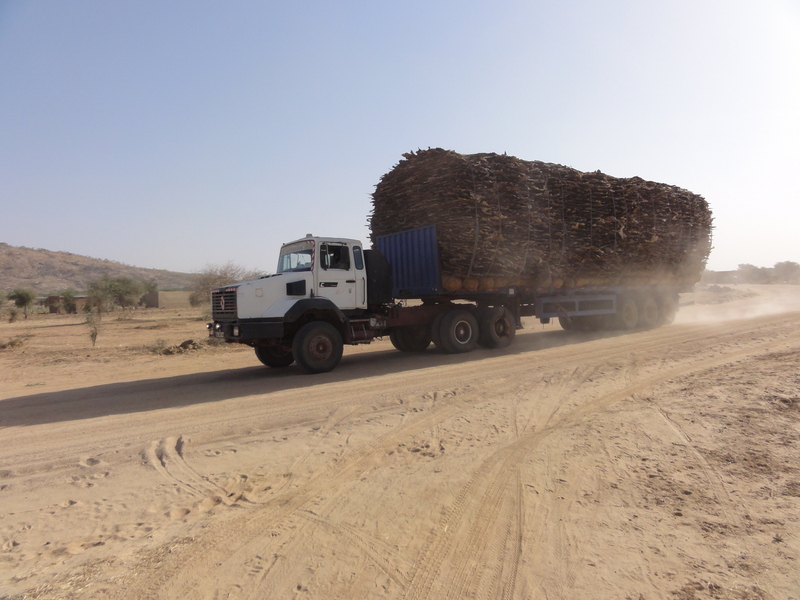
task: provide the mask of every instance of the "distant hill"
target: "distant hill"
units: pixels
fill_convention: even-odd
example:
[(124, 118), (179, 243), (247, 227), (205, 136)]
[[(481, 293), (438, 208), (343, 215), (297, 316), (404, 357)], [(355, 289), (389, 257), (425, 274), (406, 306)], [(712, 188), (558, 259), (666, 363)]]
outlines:
[(91, 281), (98, 279), (105, 274), (112, 276), (122, 276), (145, 282), (156, 280), (159, 290), (186, 289), (191, 287), (194, 278), (192, 274), (153, 269), (135, 267), (112, 261), (92, 258), (70, 253), (11, 246), (0, 242), (0, 292), (7, 292), (16, 288), (28, 288), (39, 294), (53, 293), (68, 289), (85, 291)]

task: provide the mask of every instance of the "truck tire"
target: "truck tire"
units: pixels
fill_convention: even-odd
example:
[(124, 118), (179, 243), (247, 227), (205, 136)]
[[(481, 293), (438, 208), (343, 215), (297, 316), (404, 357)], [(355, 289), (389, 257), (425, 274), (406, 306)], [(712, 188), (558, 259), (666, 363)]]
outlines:
[(407, 352), (409, 351), (405, 345), (405, 341), (403, 337), (400, 333), (400, 328), (395, 328), (390, 333), (390, 341), (396, 350), (403, 352)]
[(444, 351), (451, 354), (466, 353), (472, 351), (477, 347), (479, 330), (477, 320), (469, 310), (455, 309), (444, 313), (439, 326), (439, 334)]
[(634, 329), (638, 325), (639, 319), (639, 311), (636, 303), (631, 297), (621, 296), (618, 300), (617, 312), (615, 316), (615, 326), (617, 329), (628, 330)]
[(424, 326), (406, 326), (404, 327), (399, 327), (393, 330), (390, 335), (390, 339), (395, 348), (403, 352), (422, 352), (426, 350), (431, 342), (431, 336), (429, 330)]
[(572, 331), (576, 329), (573, 319), (568, 316), (559, 316), (558, 319), (559, 324), (564, 330), (568, 331)]
[(670, 296), (663, 296), (661, 300), (659, 308), (659, 322), (663, 325), (668, 325), (674, 322), (678, 309), (678, 302), (677, 298)]
[(639, 313), (639, 319), (638, 326), (644, 328), (651, 328), (656, 327), (659, 323), (659, 311), (658, 304), (653, 296), (649, 295), (641, 297), (637, 306)]
[(343, 341), (341, 335), (337, 329), (329, 323), (321, 321), (314, 321), (303, 326), (296, 334), (293, 341), (293, 354), (296, 361), (303, 369), (312, 374), (328, 372), (335, 368), (341, 360), (343, 349)]
[(429, 329), (423, 325), (421, 326), (411, 326), (406, 328), (404, 333), (406, 344), (410, 352), (424, 352), (430, 345), (432, 340)]
[(295, 361), (292, 350), (278, 346), (255, 346), (255, 353), (260, 362), (266, 366), (273, 368), (281, 368), (290, 366)]
[(514, 340), (516, 332), (516, 320), (510, 310), (507, 307), (499, 306), (486, 309), (480, 314), (478, 343), (484, 347), (492, 349), (499, 349), (508, 347)]
[(432, 341), (438, 350), (442, 352), (447, 352), (447, 350), (443, 347), (442, 340), (440, 333), (442, 320), (447, 312), (445, 311), (437, 314), (432, 323), (430, 332)]

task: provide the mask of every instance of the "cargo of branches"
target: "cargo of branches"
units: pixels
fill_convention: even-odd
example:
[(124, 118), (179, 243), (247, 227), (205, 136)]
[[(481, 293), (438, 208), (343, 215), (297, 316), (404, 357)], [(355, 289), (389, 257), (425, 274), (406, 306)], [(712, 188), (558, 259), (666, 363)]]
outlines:
[(565, 330), (581, 331), (646, 329), (672, 323), (679, 307), (679, 294), (699, 281), (711, 248), (712, 217), (706, 200), (682, 188), (635, 178), (614, 178), (598, 171), (588, 173), (558, 165), (490, 153), (465, 155), (437, 148), (409, 153), (376, 184), (370, 221), (372, 247), (367, 249), (359, 240), (310, 235), (282, 245), (275, 275), (220, 287), (211, 292), (213, 322), (208, 324), (210, 336), (252, 346), (261, 363), (277, 369), (296, 363), (308, 373), (328, 372), (340, 363), (344, 344), (362, 344), (387, 335), (399, 351), (425, 353), (431, 345), (443, 353), (467, 353), (479, 346), (499, 350), (511, 345), (524, 317), (534, 317), (545, 323), (556, 318)]

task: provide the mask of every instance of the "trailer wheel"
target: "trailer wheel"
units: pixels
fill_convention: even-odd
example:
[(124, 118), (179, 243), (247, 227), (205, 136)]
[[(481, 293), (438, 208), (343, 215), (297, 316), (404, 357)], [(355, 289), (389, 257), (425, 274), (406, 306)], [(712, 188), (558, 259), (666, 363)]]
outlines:
[(293, 354), (299, 365), (309, 373), (321, 373), (330, 371), (338, 365), (341, 359), (343, 350), (343, 343), (341, 335), (337, 329), (329, 323), (321, 321), (314, 321), (303, 326), (294, 337), (293, 346)]
[(609, 328), (607, 315), (584, 315), (586, 316), (574, 317), (573, 321), (577, 320), (575, 328), (581, 331), (590, 332), (602, 331)]
[(424, 326), (406, 326), (404, 327), (399, 327), (393, 330), (390, 335), (390, 339), (395, 348), (403, 352), (422, 352), (426, 350), (431, 342), (431, 336), (429, 330)]
[(501, 306), (485, 309), (480, 315), (478, 343), (484, 347), (492, 349), (499, 349), (508, 347), (514, 340), (516, 332), (516, 321), (511, 311), (507, 307)]
[(666, 296), (662, 298), (659, 312), (659, 320), (661, 325), (668, 325), (674, 322), (678, 309), (678, 303), (677, 299), (671, 296)]
[(571, 331), (576, 329), (573, 319), (568, 316), (559, 316), (558, 319), (559, 324), (563, 329), (567, 331)]
[(618, 329), (629, 330), (634, 329), (637, 325), (639, 321), (639, 311), (636, 303), (632, 298), (623, 296), (619, 298), (618, 303), (617, 312), (615, 320), (615, 324)]
[(255, 353), (260, 362), (266, 366), (273, 368), (289, 367), (295, 360), (291, 349), (278, 346), (255, 346)]
[(445, 313), (441, 320), (439, 330), (442, 346), (445, 352), (453, 354), (470, 352), (476, 348), (478, 341), (478, 324), (476, 319), (472, 313), (467, 310), (455, 309)]
[(654, 297), (649, 295), (642, 297), (638, 306), (639, 312), (639, 326), (645, 328), (651, 328), (657, 326), (659, 322), (659, 312), (658, 305)]

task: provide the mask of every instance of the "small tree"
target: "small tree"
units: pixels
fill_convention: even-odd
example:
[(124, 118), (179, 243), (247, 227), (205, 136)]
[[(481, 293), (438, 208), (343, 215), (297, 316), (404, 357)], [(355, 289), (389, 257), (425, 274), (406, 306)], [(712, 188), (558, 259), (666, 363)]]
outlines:
[(101, 279), (90, 282), (87, 297), (86, 310), (94, 313), (101, 317), (103, 312), (107, 312), (117, 305), (124, 309), (138, 304), (142, 295), (144, 287), (141, 283), (126, 277), (112, 277), (106, 274)]
[(22, 309), (26, 320), (28, 317), (28, 310), (33, 304), (36, 298), (36, 294), (32, 290), (26, 289), (16, 289), (8, 294), (8, 298), (14, 302), (16, 307)]
[(68, 289), (58, 292), (58, 295), (61, 299), (59, 303), (61, 309), (68, 314), (75, 314), (77, 311), (76, 297), (77, 293), (74, 289)]
[(158, 293), (158, 282), (154, 279), (148, 280), (150, 281), (143, 282), (143, 292), (140, 301), (141, 305), (145, 303), (145, 299), (148, 294), (154, 293)]
[(86, 323), (89, 329), (89, 336), (93, 347), (95, 346), (100, 326), (99, 317), (95, 313), (91, 312), (86, 315)]
[(800, 264), (792, 261), (783, 261), (775, 264), (773, 268), (773, 275), (778, 282), (785, 283), (796, 283), (800, 282)]
[(190, 297), (190, 302), (194, 307), (209, 302), (211, 292), (214, 288), (237, 282), (263, 277), (265, 273), (258, 271), (251, 271), (241, 266), (235, 264), (230, 261), (222, 265), (207, 265), (205, 269), (195, 274), (195, 279)]
[(97, 319), (101, 319), (104, 312), (108, 312), (112, 307), (113, 302), (110, 281), (110, 276), (104, 275), (101, 279), (90, 282), (87, 291), (87, 299), (84, 310), (89, 313), (93, 313), (97, 315)]
[(144, 282), (143, 281), (144, 293), (153, 293), (158, 291), (159, 284), (156, 279), (152, 279), (148, 281)]
[(770, 283), (772, 273), (770, 268), (757, 267), (750, 264), (740, 264), (738, 267), (738, 279), (740, 283), (761, 284), (765, 284)]
[(121, 276), (111, 278), (110, 285), (112, 300), (123, 309), (135, 306), (139, 303), (144, 290), (143, 283)]

